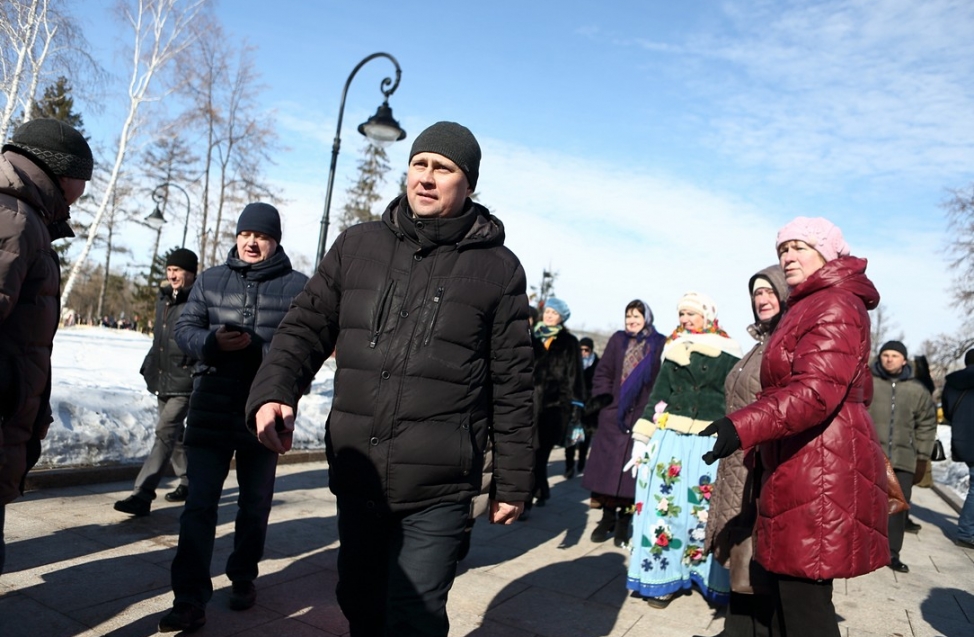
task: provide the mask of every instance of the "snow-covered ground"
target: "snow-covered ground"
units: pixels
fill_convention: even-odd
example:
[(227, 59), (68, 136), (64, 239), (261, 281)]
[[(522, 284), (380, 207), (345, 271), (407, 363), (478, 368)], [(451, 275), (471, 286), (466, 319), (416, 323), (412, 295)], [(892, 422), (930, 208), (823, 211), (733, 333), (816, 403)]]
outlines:
[[(54, 419), (44, 444), (39, 467), (85, 466), (142, 462), (152, 446), (157, 412), (157, 398), (148, 392), (139, 370), (151, 343), (151, 337), (133, 331), (85, 326), (59, 329), (55, 340), (52, 364), (53, 382), (51, 403)], [(295, 449), (324, 449), (325, 422), (332, 402), (334, 365), (330, 360), (320, 371), (312, 386), (311, 393), (301, 399), (293, 444)]]
[[(54, 416), (39, 467), (85, 466), (124, 463), (141, 463), (152, 446), (157, 409), (156, 398), (147, 391), (139, 370), (152, 341), (149, 337), (136, 332), (96, 327), (74, 327), (60, 329), (54, 343), (52, 406)], [(334, 363), (332, 359), (322, 368), (312, 386), (311, 393), (301, 399), (294, 440), (294, 449), (323, 449), (325, 422), (331, 406), (333, 391)], [(967, 465), (945, 461), (934, 464), (933, 473), (935, 481), (949, 486), (964, 498), (970, 485)], [(950, 427), (941, 425), (937, 431), (949, 457)]]

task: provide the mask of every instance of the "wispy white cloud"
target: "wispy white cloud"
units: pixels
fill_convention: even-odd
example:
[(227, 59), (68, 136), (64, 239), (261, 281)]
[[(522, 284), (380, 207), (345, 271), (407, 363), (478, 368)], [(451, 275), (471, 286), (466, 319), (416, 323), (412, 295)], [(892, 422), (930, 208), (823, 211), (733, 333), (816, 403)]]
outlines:
[[(744, 327), (752, 321), (745, 284), (753, 273), (775, 261), (774, 239), (777, 229), (796, 214), (817, 215), (816, 210), (764, 210), (732, 193), (704, 188), (674, 176), (651, 172), (637, 167), (605, 164), (555, 151), (527, 147), (508, 140), (480, 139), (483, 150), (480, 187), (482, 200), (505, 224), (508, 245), (522, 260), (531, 286), (539, 283), (543, 269), (557, 270), (556, 293), (570, 303), (574, 327), (601, 330), (620, 329), (624, 306), (635, 297), (647, 301), (655, 312), (659, 331), (668, 332), (676, 326), (676, 302), (685, 291), (696, 290), (714, 297), (723, 324), (746, 348), (750, 343)], [(856, 254), (870, 259), (869, 273), (879, 287), (890, 316), (898, 322), (912, 345), (953, 326), (943, 285), (943, 268), (937, 256), (943, 239), (936, 231), (918, 234), (910, 229), (885, 228), (879, 236), (869, 227), (843, 228)], [(290, 252), (312, 256), (316, 245), (324, 188), (291, 182), (279, 184), (293, 202), (285, 213), (285, 244)]]
[(700, 114), (709, 124), (709, 142), (740, 161), (805, 175), (888, 176), (918, 180), (970, 174), (974, 155), (974, 6), (970, 2), (893, 0), (886, 2), (829, 0), (821, 2), (725, 2), (727, 29), (691, 34), (679, 42), (631, 41), (650, 52), (670, 56), (688, 89), (707, 100)]

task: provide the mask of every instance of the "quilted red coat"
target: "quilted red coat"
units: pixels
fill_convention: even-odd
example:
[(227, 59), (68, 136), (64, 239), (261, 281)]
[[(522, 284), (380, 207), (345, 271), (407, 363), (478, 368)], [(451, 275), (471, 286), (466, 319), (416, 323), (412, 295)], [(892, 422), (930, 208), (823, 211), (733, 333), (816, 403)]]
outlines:
[(887, 535), (887, 499), (884, 457), (867, 410), (872, 391), (872, 378), (867, 366), (870, 349), (870, 321), (866, 310), (877, 307), (880, 295), (865, 274), (866, 260), (844, 256), (826, 264), (790, 292), (789, 308), (766, 347), (761, 370), (762, 392), (756, 402), (729, 415), (746, 450), (759, 445), (764, 471), (759, 499), (755, 559), (773, 573), (817, 580), (860, 576), (889, 564), (890, 556)]

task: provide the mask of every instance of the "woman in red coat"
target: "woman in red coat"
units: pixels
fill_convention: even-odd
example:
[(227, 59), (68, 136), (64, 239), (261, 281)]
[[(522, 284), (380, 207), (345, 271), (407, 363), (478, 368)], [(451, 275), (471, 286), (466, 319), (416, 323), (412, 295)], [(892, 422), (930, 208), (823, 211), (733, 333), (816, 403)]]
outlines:
[(757, 401), (716, 421), (701, 434), (718, 434), (713, 452), (704, 457), (709, 462), (729, 455), (738, 448), (758, 448), (764, 471), (759, 496), (755, 559), (774, 576), (777, 626), (786, 637), (807, 635), (839, 637), (832, 597), (832, 579), (860, 576), (887, 565), (890, 560), (887, 537), (887, 492), (883, 454), (866, 408), (873, 390), (867, 365), (870, 349), (870, 322), (867, 311), (878, 306), (879, 294), (865, 274), (866, 260), (851, 256), (839, 228), (824, 218), (798, 218), (777, 233), (777, 253), (790, 290), (789, 308), (768, 343), (761, 368), (762, 391)]

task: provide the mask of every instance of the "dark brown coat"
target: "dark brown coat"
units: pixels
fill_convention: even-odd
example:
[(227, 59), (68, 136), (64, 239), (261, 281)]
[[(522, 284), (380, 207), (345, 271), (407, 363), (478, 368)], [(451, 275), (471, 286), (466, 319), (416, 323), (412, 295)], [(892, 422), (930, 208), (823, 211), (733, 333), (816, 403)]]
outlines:
[[(752, 564), (752, 534), (757, 515), (757, 489), (759, 476), (753, 471), (757, 464), (756, 449), (746, 453), (740, 450), (720, 461), (712, 496), (707, 526), (705, 545), (718, 562), (730, 569), (732, 591), (740, 593), (749, 593), (766, 585), (760, 566)], [(760, 370), (762, 357), (773, 323), (760, 322), (751, 301), (755, 322), (747, 329), (757, 343), (738, 363), (727, 377), (724, 384), (727, 414), (735, 411), (753, 402), (761, 390)], [(755, 279), (761, 276), (770, 282), (784, 311), (789, 290), (781, 268), (775, 265), (757, 272), (748, 282), (749, 300)]]
[(45, 437), (52, 420), (49, 399), (50, 393), (51, 353), (59, 316), (60, 274), (58, 257), (52, 248), (47, 225), (68, 219), (68, 206), (58, 185), (42, 169), (25, 157), (11, 152), (0, 155), (0, 444), (5, 460), (0, 466), (0, 505), (5, 505), (18, 497), (21, 478), (37, 457), (28, 458), (28, 443), (33, 437), (36, 457), (37, 440)]

